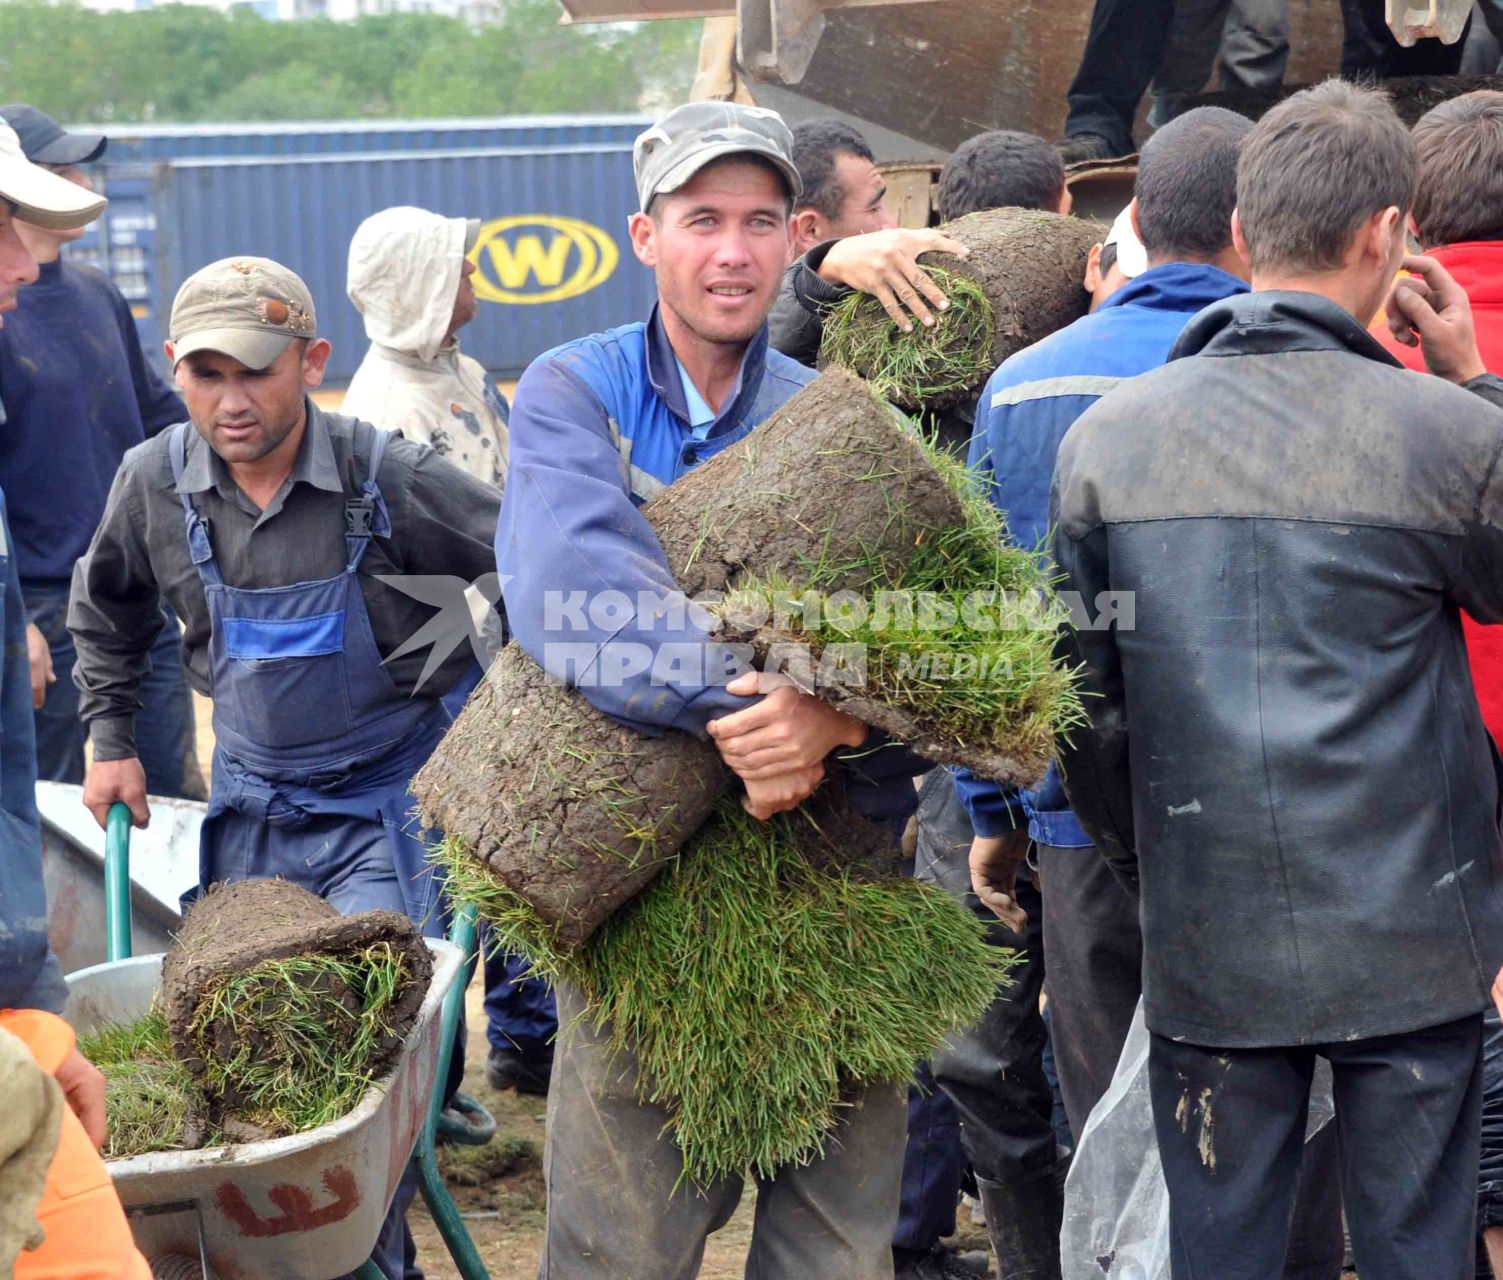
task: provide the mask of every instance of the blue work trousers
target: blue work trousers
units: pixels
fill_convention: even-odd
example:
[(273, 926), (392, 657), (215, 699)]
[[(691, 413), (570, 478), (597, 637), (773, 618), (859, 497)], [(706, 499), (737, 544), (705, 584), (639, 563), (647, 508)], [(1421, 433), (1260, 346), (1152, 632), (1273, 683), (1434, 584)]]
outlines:
[(485, 1008), (487, 1020), (487, 1041), (493, 1049), (516, 1052), (527, 1058), (552, 1055), (558, 1024), (555, 996), (544, 979), (526, 977), (530, 962), (517, 953), (492, 952), (487, 947), (484, 960)]
[[(315, 815), (300, 827), (278, 827), (251, 816), (232, 811), (216, 817), (213, 848), (208, 860), (206, 883), (270, 877), (286, 879), (323, 898), (345, 915), (372, 910), (389, 910), (405, 916), (407, 908), (393, 863), (388, 834), (382, 826), (335, 815)], [(405, 1219), (418, 1187), (410, 1168), (399, 1184), (372, 1257), (388, 1280), (421, 1280)]]

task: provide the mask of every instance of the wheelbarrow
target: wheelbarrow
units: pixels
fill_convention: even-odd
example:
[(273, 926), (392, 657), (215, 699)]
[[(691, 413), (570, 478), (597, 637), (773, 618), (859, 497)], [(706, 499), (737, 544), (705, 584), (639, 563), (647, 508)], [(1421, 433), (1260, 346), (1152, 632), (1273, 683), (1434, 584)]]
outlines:
[[(302, 1134), (218, 1148), (150, 1154), (107, 1162), (141, 1252), (170, 1280), (324, 1280), (351, 1271), (362, 1280), (383, 1280), (369, 1256), (401, 1176), (410, 1163), (430, 1212), (463, 1280), (490, 1280), (487, 1271), (437, 1169), (435, 1136), (464, 995), (461, 975), (476, 946), (476, 924), (472, 908), (457, 911), (448, 941), (430, 940), (435, 969), (423, 1005), (395, 1064), (344, 1118)], [(70, 975), (66, 1019), (80, 1032), (144, 1015), (159, 990), (162, 955), (132, 956), (129, 861), (130, 813), (117, 803), (108, 814), (105, 860), (107, 962)]]

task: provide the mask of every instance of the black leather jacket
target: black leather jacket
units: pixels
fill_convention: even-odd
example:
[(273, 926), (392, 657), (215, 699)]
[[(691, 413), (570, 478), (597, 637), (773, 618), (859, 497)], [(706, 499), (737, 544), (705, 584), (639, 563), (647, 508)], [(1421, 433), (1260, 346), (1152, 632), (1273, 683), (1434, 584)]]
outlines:
[(1403, 1033), (1479, 1012), (1503, 960), (1503, 860), (1494, 751), (1478, 712), (1459, 621), (1461, 608), (1483, 623), (1503, 620), (1503, 382), (1483, 377), (1465, 389), (1401, 369), (1343, 309), (1313, 294), (1269, 291), (1211, 305), (1189, 323), (1168, 364), (1110, 393), (1077, 421), (1059, 453), (1054, 492), (1056, 562), (1089, 606), (1103, 590), (1134, 592), (1133, 626), (1073, 632), (1064, 648), (1085, 667), (1091, 725), (1063, 750), (1067, 792), (1082, 824), (1125, 879), (1141, 882), (1147, 1020), (1153, 1032), (1217, 1048), (1313, 1044)]

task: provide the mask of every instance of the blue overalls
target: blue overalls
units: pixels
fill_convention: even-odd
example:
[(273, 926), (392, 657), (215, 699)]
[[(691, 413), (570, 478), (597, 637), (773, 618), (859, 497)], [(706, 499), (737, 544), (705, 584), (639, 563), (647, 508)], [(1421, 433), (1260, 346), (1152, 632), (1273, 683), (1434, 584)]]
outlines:
[[(181, 494), (190, 553), (202, 581), (211, 618), (210, 671), (215, 739), (210, 798), (200, 840), (200, 884), (277, 875), (304, 886), (346, 914), (380, 908), (403, 911), (430, 936), (444, 935), (437, 877), (426, 862), (426, 834), (412, 815), (411, 778), (432, 752), (450, 720), (437, 699), (407, 696), (394, 686), (377, 648), (357, 572), (373, 535), (390, 536), (390, 522), (376, 479), (390, 435), (362, 424), (356, 431), (370, 433), (370, 465), (361, 495), (345, 503), (346, 567), (335, 578), (248, 590), (222, 581), (207, 526), (188, 494)], [(405, 1177), (383, 1228), (374, 1259), (391, 1280), (403, 1278), (404, 1213), (416, 1187)], [(189, 423), (175, 428), (169, 451), (176, 483), (183, 479)]]
[[(442, 936), (437, 879), (426, 863), (426, 834), (413, 818), (409, 782), (447, 728), (449, 717), (437, 699), (407, 696), (394, 685), (377, 649), (357, 571), (373, 534), (390, 536), (390, 523), (376, 480), (388, 433), (370, 428), (370, 469), (360, 497), (346, 502), (347, 566), (337, 577), (270, 588), (235, 588), (222, 582), (207, 527), (188, 494), (181, 494), (191, 557), (203, 583), (211, 620), (210, 671), (215, 739), (210, 801), (201, 839), (200, 883), (278, 875), (296, 881), (347, 913), (383, 907), (403, 911), (432, 936)], [(170, 451), (176, 481), (185, 467), (187, 423), (176, 428)]]

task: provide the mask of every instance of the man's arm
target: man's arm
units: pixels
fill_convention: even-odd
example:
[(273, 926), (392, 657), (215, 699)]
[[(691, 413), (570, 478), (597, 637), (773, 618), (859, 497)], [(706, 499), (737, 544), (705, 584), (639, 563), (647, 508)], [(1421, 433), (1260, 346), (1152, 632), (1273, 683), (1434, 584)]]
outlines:
[(604, 406), (588, 387), (559, 360), (535, 361), (518, 385), (511, 414), (510, 468), (494, 547), (508, 619), (515, 640), (546, 670), (576, 687), (596, 708), (649, 735), (670, 727), (705, 736), (707, 721), (747, 707), (747, 699), (730, 694), (723, 684), (743, 670), (728, 650), (710, 641), (705, 619), (695, 617), (674, 580), (656, 535), (630, 498)]
[[(10, 891), (0, 901), (0, 911), (31, 915), (23, 906), (25, 880), (30, 877), (37, 902), (43, 902), (40, 830), (35, 795), (36, 759), (30, 669), (27, 650), (27, 623), (14, 554), (5, 556), (3, 581), (4, 649), (0, 685), (0, 805), (12, 821), (12, 835), (21, 834), (25, 838), (7, 841), (3, 854), (9, 864)], [(6, 993), (6, 1002), (17, 1008), (34, 1008), (59, 1013), (67, 997), (59, 962), (48, 947), (43, 964), (25, 990), (17, 994), (8, 983), (0, 982)], [(42, 930), (42, 923), (34, 919), (10, 919), (3, 922), (8, 931)], [(13, 547), (3, 502), (0, 496), (0, 547)]]
[[(1056, 652), (1065, 663), (1081, 669), (1080, 686), (1088, 722), (1058, 739), (1058, 759), (1065, 790), (1076, 818), (1126, 887), (1136, 894), (1138, 881), (1129, 762), (1129, 735), (1120, 658), (1114, 624), (1110, 628), (1082, 630), (1066, 626), (1061, 632)], [(1070, 512), (1060, 509), (1060, 483), (1057, 475), (1051, 507), (1055, 532), (1053, 543), (1054, 559), (1064, 578), (1063, 586), (1090, 601), (1110, 588), (1105, 529), (1097, 525), (1077, 538), (1071, 534)]]
[(139, 690), (150, 668), (150, 651), (163, 626), (158, 587), (143, 536), (145, 524), (136, 462), (129, 453), (112, 485), (105, 512), (87, 552), (75, 566), (67, 621), (77, 652), (73, 679), (79, 690), (79, 716), (89, 728), (93, 757), (85, 782), (84, 801), (103, 827), (109, 806), (119, 799), (130, 806), (137, 826), (144, 827), (149, 819), (143, 770), (136, 755), (134, 721), (141, 704)]
[(472, 583), (495, 570), (494, 546), (501, 499), (500, 491), (446, 459), (425, 443), (397, 436), (390, 441), (382, 470), (381, 489), (395, 497), (389, 508), (394, 537), (393, 548), (405, 573), (417, 575), (450, 575)]
[[(787, 268), (783, 275), (778, 294), (768, 318), (769, 346), (807, 367), (815, 367), (822, 339), (823, 311), (818, 306), (804, 300), (799, 287), (810, 282), (830, 289), (832, 296), (829, 301), (837, 301), (849, 291), (833, 286), (825, 286), (808, 266), (809, 255), (805, 255)], [(810, 254), (821, 253), (826, 246), (817, 246)]]

